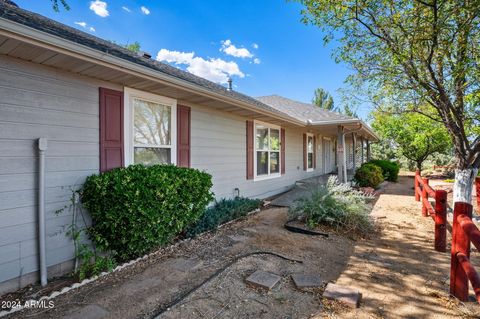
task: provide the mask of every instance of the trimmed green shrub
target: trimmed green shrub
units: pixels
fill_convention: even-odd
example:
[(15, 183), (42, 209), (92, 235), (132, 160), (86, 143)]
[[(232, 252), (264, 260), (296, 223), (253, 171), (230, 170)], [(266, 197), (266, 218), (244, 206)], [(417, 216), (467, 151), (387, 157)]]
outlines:
[(382, 173), (382, 169), (378, 166), (374, 164), (370, 163), (363, 163), (361, 167), (356, 170), (355, 174), (354, 179), (358, 186), (363, 187), (370, 187), (377, 188), (384, 180)]
[(308, 227), (313, 228), (321, 224), (334, 227), (338, 230), (349, 232), (351, 231), (364, 236), (373, 230), (373, 224), (369, 216), (369, 209), (367, 202), (374, 197), (353, 189), (349, 184), (340, 184), (336, 176), (331, 176), (326, 185), (321, 185), (312, 192), (311, 196), (297, 200), (289, 209), (289, 219), (295, 219), (304, 221)]
[(382, 170), (382, 174), (385, 180), (395, 182), (398, 180), (398, 176), (400, 168), (400, 166), (396, 162), (385, 160), (372, 160), (368, 162), (370, 163), (379, 166)]
[(262, 203), (262, 201), (258, 199), (251, 199), (238, 197), (234, 199), (222, 199), (207, 209), (200, 219), (193, 225), (186, 229), (186, 236), (192, 238), (204, 232), (216, 229), (220, 225), (227, 222), (244, 216), (248, 213), (260, 207)]
[(132, 165), (126, 168), (118, 168), (102, 174), (88, 177), (81, 192), (82, 202), (91, 214), (92, 224), (88, 231), (92, 240), (100, 250), (111, 252), (117, 260), (128, 260), (142, 255), (159, 246), (167, 243), (189, 225), (195, 222), (202, 215), (207, 205), (214, 199), (213, 194), (210, 190), (212, 183), (210, 175), (195, 169), (183, 168), (170, 165), (156, 165), (150, 166)]

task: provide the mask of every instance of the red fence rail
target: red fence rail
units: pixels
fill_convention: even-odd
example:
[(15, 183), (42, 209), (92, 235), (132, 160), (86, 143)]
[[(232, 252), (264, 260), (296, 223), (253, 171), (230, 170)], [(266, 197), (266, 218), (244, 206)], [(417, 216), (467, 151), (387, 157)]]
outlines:
[(480, 251), (480, 231), (472, 220), (473, 207), (470, 203), (456, 202), (454, 208), (454, 215), (452, 231), (451, 267), (450, 282), (450, 293), (462, 301), (468, 301), (469, 280), (472, 285), (477, 301), (480, 302), (480, 277), (471, 263), (470, 258), (470, 243), (473, 243), (476, 248)]
[[(422, 201), (422, 216), (431, 216), (435, 223), (435, 237), (434, 246), (436, 251), (442, 252), (446, 252), (447, 224), (447, 192), (444, 190), (434, 190), (429, 184), (429, 180), (426, 178), (422, 178), (419, 171), (417, 169), (415, 176), (415, 181), (414, 185), (415, 193), (415, 201)], [(429, 198), (432, 198), (436, 201), (434, 206), (430, 203)]]

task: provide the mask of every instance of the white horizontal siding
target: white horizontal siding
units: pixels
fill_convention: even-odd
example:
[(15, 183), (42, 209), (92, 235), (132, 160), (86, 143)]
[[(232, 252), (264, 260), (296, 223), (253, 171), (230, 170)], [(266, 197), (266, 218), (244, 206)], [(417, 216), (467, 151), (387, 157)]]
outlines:
[(230, 198), (234, 195), (234, 189), (239, 188), (241, 196), (261, 198), (265, 198), (289, 189), (298, 180), (317, 175), (322, 173), (321, 147), (317, 149), (317, 163), (316, 170), (312, 172), (303, 172), (303, 134), (305, 130), (286, 127), (286, 151), (285, 160), (286, 174), (280, 177), (260, 181), (246, 180), (246, 118), (232, 115), (227, 113), (209, 110), (203, 107), (197, 107), (193, 105), (192, 110), (191, 139), (191, 157), (192, 167), (204, 170), (213, 176), (213, 190), (217, 199), (222, 198)]
[(38, 162), (37, 139), (45, 136), (48, 140), (48, 148), (46, 152), (46, 191), (47, 265), (53, 265), (69, 260), (73, 257), (73, 248), (72, 241), (66, 237), (66, 227), (71, 221), (71, 212), (54, 213), (67, 205), (72, 194), (71, 188), (78, 188), (84, 181), (87, 176), (98, 172), (99, 166), (99, 86), (120, 89), (112, 85), (4, 56), (0, 56), (0, 282), (36, 271), (38, 267), (37, 242), (37, 188)]

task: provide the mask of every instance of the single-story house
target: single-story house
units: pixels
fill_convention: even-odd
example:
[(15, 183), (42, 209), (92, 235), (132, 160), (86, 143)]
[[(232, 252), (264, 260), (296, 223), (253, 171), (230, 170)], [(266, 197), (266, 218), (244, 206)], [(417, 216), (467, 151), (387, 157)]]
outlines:
[[(65, 235), (65, 226), (70, 223), (71, 215), (54, 213), (68, 204), (73, 188), (78, 188), (89, 175), (136, 163), (168, 163), (205, 170), (213, 176), (213, 190), (217, 198), (240, 196), (265, 198), (288, 190), (297, 180), (338, 171), (342, 180), (346, 178), (347, 169), (353, 169), (366, 159), (367, 143), (377, 139), (373, 131), (361, 120), (274, 95), (254, 98), (154, 60), (145, 54), (134, 53), (119, 46), (18, 7), (9, 1), (0, 0), (0, 294), (39, 280), (40, 238), (45, 238), (46, 256), (45, 261), (49, 278), (72, 270), (73, 242)], [(45, 215), (45, 237), (41, 231), (39, 212)]]

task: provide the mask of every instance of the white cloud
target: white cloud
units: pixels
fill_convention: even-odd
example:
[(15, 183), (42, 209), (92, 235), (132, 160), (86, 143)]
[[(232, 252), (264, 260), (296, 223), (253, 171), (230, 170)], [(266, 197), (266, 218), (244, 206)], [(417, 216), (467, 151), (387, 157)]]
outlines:
[(158, 61), (173, 63), (176, 65), (185, 65), (187, 66), (186, 70), (191, 73), (217, 83), (227, 83), (228, 76), (237, 76), (241, 78), (245, 77), (245, 74), (241, 71), (236, 63), (231, 61), (227, 61), (217, 58), (212, 58), (206, 59), (196, 56), (194, 52), (186, 52), (172, 51), (165, 49), (161, 49), (156, 56)]
[[(88, 25), (87, 23), (82, 21), (83, 22), (74, 22), (74, 24), (75, 24), (82, 27), (82, 28), (86, 29)], [(94, 32), (96, 31), (94, 27), (90, 26), (89, 25), (88, 29), (90, 32)]]
[(122, 9), (125, 11), (130, 13), (131, 11), (128, 7), (124, 6), (122, 6)]
[(260, 64), (261, 62), (262, 61), (258, 58), (254, 58), (253, 61), (254, 64)]
[(259, 47), (260, 46), (256, 43), (253, 43), (252, 46), (254, 49), (258, 49)]
[(87, 24), (86, 22), (74, 22), (75, 24), (80, 26), (84, 28), (86, 28)]
[(90, 10), (94, 11), (94, 13), (102, 17), (106, 17), (109, 16), (109, 12), (107, 9), (107, 3), (103, 1), (100, 0), (90, 1)]
[(141, 6), (141, 10), (143, 14), (148, 15), (150, 14), (150, 10), (144, 6)]
[(232, 44), (231, 40), (228, 39), (224, 41), (221, 41), (222, 45), (220, 49), (220, 51), (226, 53), (224, 54), (230, 55), (234, 57), (245, 58), (251, 58), (254, 56), (253, 55), (248, 49), (244, 48), (238, 48), (233, 44)]

